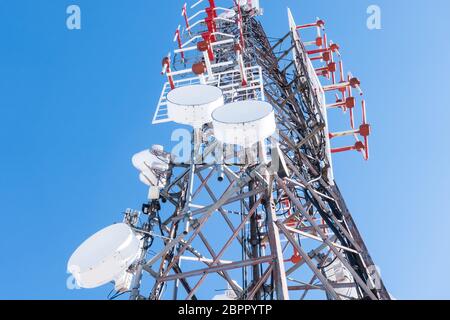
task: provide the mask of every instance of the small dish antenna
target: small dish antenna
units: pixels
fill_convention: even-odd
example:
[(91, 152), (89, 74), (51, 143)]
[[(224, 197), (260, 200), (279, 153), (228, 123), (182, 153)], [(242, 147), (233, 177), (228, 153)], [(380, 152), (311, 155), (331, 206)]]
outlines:
[(248, 148), (259, 142), (263, 142), (267, 138), (273, 135), (276, 130), (275, 116), (273, 107), (267, 102), (252, 100), (240, 101), (227, 104), (215, 110), (212, 115), (213, 120), (214, 134), (217, 140), (223, 143), (242, 146)]
[(68, 270), (74, 277), (80, 287), (88, 289), (99, 287), (112, 281), (116, 282), (121, 280), (129, 267), (139, 258), (141, 248), (141, 242), (136, 234), (127, 224), (119, 223), (108, 227), (98, 232), (85, 241), (73, 254), (69, 260), (68, 265)]
[(211, 115), (214, 110), (224, 105), (224, 99), (222, 90), (220, 88), (208, 85), (198, 84), (200, 85), (190, 85), (177, 88), (174, 89), (167, 94), (167, 101), (168, 115), (171, 120), (177, 123), (191, 126), (195, 128), (199, 128), (212, 121)]

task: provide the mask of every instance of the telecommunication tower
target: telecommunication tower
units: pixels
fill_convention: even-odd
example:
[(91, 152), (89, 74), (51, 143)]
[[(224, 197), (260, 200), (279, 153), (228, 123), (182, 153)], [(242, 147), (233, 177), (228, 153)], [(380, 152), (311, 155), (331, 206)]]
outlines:
[[(162, 59), (162, 73), (167, 77), (154, 116), (153, 125), (174, 122), (190, 129), (188, 143), (171, 152), (158, 145), (134, 155), (132, 163), (139, 171), (140, 179), (149, 189), (148, 199), (140, 212), (128, 209), (123, 222), (104, 229), (83, 243), (71, 257), (68, 268), (82, 288), (94, 288), (113, 281), (118, 294), (128, 293), (131, 299), (208, 299), (243, 300), (332, 299), (336, 300), (363, 299), (384, 300), (390, 297), (339, 190), (333, 176), (332, 154), (353, 150), (368, 160), (370, 127), (366, 119), (366, 110), (359, 79), (344, 71), (339, 46), (328, 39), (324, 21), (318, 18), (313, 23), (298, 25), (289, 9), (287, 33), (280, 38), (269, 38), (257, 17), (264, 13), (257, 0), (201, 0), (182, 7), (182, 23), (173, 36), (176, 49)], [(334, 132), (329, 128), (328, 111), (348, 115), (348, 131)], [(353, 140), (344, 147), (335, 147), (336, 141)], [(359, 112), (363, 121), (356, 122)]]

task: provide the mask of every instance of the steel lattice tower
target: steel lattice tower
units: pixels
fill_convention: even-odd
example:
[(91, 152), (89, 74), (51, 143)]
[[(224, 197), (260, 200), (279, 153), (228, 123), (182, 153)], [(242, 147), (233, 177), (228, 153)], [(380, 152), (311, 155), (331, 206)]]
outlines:
[[(354, 118), (358, 97), (353, 97), (352, 92), (359, 89), (359, 79), (344, 74), (338, 46), (328, 40), (323, 30), (324, 22), (319, 19), (311, 24), (297, 25), (289, 10), (289, 31), (280, 38), (269, 38), (257, 17), (262, 14), (258, 1), (220, 1), (209, 0), (196, 3), (191, 7), (185, 5), (182, 12), (184, 26), (177, 29), (174, 41), (178, 48), (163, 59), (163, 73), (169, 78), (163, 89), (153, 123), (158, 124), (170, 121), (167, 112), (167, 94), (174, 88), (201, 83), (222, 88), (226, 103), (247, 100), (265, 100), (275, 108), (277, 134), (268, 146), (261, 142), (253, 153), (234, 147), (231, 156), (222, 150), (227, 148), (215, 139), (213, 125), (207, 124), (193, 132), (191, 155), (182, 161), (160, 150), (155, 153), (168, 160), (164, 169), (151, 168), (154, 176), (164, 182), (157, 199), (153, 199), (144, 205), (143, 212), (148, 219), (145, 223), (138, 223), (136, 211), (127, 210), (125, 221), (143, 236), (144, 245), (139, 260), (128, 269), (133, 278), (130, 293), (131, 299), (210, 299), (214, 294), (214, 290), (228, 288), (225, 295), (230, 299), (257, 300), (318, 299), (390, 299), (387, 292), (341, 194), (334, 180), (331, 153), (351, 150), (358, 151), (367, 159), (370, 128), (365, 119), (365, 104), (362, 99), (363, 124), (356, 128)], [(350, 114), (350, 131), (329, 133), (327, 109), (338, 108)], [(356, 145), (333, 149), (330, 140), (343, 136), (356, 137)], [(304, 42), (300, 33), (309, 29), (318, 34), (312, 42)], [(336, 102), (326, 104), (329, 95), (336, 96)], [(155, 184), (141, 175), (141, 180), (149, 185)]]

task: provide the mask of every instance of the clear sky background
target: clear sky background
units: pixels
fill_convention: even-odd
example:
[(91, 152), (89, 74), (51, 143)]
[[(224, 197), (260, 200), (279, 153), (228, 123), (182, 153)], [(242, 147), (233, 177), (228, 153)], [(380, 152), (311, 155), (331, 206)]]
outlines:
[[(135, 153), (157, 143), (168, 145), (173, 125), (150, 126), (150, 122), (164, 81), (160, 75), (161, 59), (172, 47), (173, 32), (181, 21), (180, 12), (183, 1), (129, 0), (0, 0), (0, 278), (0, 298), (43, 299), (103, 299), (110, 290), (110, 286), (91, 291), (67, 289), (66, 263), (74, 249), (86, 238), (100, 229), (122, 219), (121, 212), (128, 207), (139, 208), (146, 195), (146, 189), (138, 180), (129, 158)], [(282, 36), (288, 31), (286, 7), (291, 7), (298, 23), (312, 21), (318, 16), (326, 20), (329, 37), (341, 45), (347, 68), (362, 80), (368, 103), (368, 115), (373, 128), (371, 161), (365, 163), (358, 154), (343, 154), (334, 156), (336, 178), (390, 292), (399, 299), (449, 299), (450, 231), (449, 107), (450, 95), (449, 78), (450, 22), (448, 15), (450, 4), (449, 0), (355, 0), (327, 1), (260, 0), (266, 14), (262, 20), (270, 36)], [(66, 7), (71, 4), (80, 5), (82, 12), (82, 31), (69, 31), (66, 27)], [(368, 31), (366, 9), (373, 3), (382, 8), (382, 30)]]

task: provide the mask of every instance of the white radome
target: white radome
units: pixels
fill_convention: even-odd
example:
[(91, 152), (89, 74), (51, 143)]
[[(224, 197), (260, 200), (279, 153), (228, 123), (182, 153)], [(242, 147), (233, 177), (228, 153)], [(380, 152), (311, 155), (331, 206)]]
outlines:
[(163, 152), (162, 147), (158, 146), (153, 146), (152, 150), (145, 150), (140, 152), (136, 154), (132, 157), (132, 163), (135, 168), (141, 172), (139, 177), (140, 181), (150, 187), (154, 186), (156, 187), (163, 188), (166, 182), (164, 176), (159, 175), (155, 174), (154, 170), (161, 172), (167, 171), (169, 169), (169, 165), (170, 159), (166, 157), (165, 159), (159, 157), (152, 153), (152, 151), (156, 151)]
[(68, 261), (68, 270), (74, 277), (80, 287), (88, 289), (99, 287), (112, 281), (120, 280), (129, 267), (139, 258), (141, 242), (136, 234), (127, 224), (119, 223), (103, 229), (92, 236), (79, 246)]
[(173, 121), (177, 123), (191, 126), (195, 128), (199, 128), (205, 124), (212, 122), (211, 114), (215, 109), (224, 105), (224, 99), (222, 90), (220, 88), (208, 85), (190, 85), (177, 88), (174, 89), (167, 94), (167, 99), (168, 117)]
[(276, 129), (275, 115), (273, 107), (268, 102), (247, 100), (248, 101), (240, 101), (227, 104), (215, 110), (212, 115), (213, 119), (214, 134), (217, 140), (223, 143), (235, 145), (239, 145), (245, 147), (251, 147), (256, 143), (261, 142), (275, 133)]
[(165, 171), (169, 169), (168, 158), (166, 162), (156, 155), (152, 154), (150, 150), (145, 150), (138, 153), (133, 156), (132, 160), (133, 166), (137, 169), (142, 172), (153, 170)]

